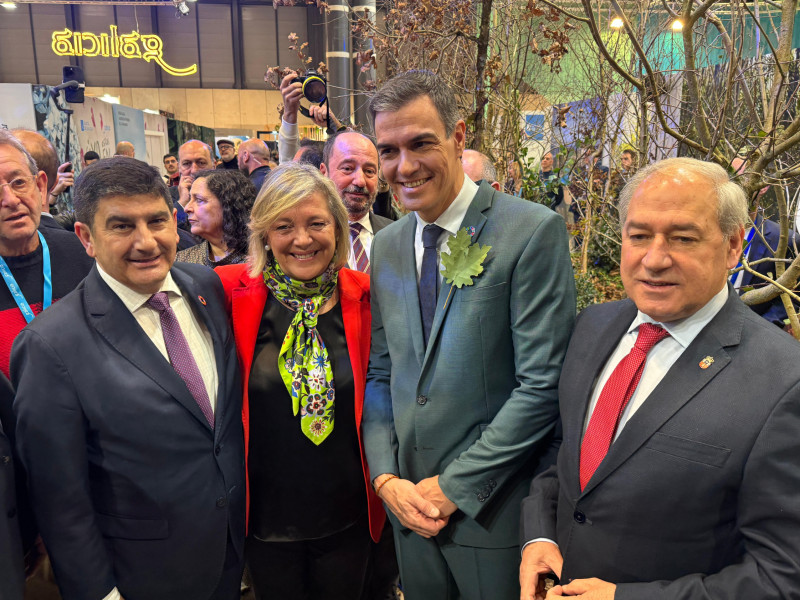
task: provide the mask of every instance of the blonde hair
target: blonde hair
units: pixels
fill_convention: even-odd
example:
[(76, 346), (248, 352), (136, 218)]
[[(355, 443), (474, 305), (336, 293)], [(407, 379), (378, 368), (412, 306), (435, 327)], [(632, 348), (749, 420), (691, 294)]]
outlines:
[(290, 162), (279, 166), (268, 175), (254, 203), (249, 222), (250, 235), (249, 242), (249, 275), (254, 278), (260, 276), (267, 266), (269, 259), (268, 252), (265, 247), (267, 232), (283, 213), (294, 208), (316, 193), (321, 193), (336, 224), (336, 243), (333, 261), (337, 271), (346, 265), (350, 249), (350, 238), (347, 212), (332, 181), (321, 174), (319, 170), (309, 164)]

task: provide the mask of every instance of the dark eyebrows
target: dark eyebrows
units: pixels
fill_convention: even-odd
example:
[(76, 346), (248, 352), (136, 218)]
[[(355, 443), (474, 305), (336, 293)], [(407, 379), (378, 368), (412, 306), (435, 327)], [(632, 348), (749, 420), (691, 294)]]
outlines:
[[(431, 139), (438, 140), (439, 136), (433, 131), (425, 131), (416, 135), (407, 142), (412, 145), (419, 142), (429, 140)], [(384, 143), (378, 143), (376, 147), (379, 152), (384, 149), (391, 148), (397, 145), (396, 144)]]
[[(132, 218), (123, 214), (111, 214), (106, 219), (105, 224), (106, 226), (117, 223), (128, 224), (134, 223), (139, 218)], [(151, 213), (145, 217), (146, 222), (159, 218), (171, 218), (171, 214), (167, 209)]]

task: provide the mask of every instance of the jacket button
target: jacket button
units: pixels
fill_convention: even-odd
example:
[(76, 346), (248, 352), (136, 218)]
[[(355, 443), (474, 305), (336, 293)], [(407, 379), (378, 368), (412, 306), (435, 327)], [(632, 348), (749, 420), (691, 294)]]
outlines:
[(575, 511), (573, 516), (575, 521), (580, 524), (581, 524), (585, 523), (586, 519), (586, 518), (585, 514), (580, 511)]
[(219, 456), (221, 452), (221, 446), (217, 445), (215, 448), (214, 452), (216, 456)]
[(426, 404), (428, 400), (426, 396), (424, 395), (419, 395), (416, 400), (419, 405), (424, 405)]
[(217, 508), (222, 508), (226, 506), (227, 502), (226, 498), (222, 497), (221, 497), (217, 499), (216, 504)]

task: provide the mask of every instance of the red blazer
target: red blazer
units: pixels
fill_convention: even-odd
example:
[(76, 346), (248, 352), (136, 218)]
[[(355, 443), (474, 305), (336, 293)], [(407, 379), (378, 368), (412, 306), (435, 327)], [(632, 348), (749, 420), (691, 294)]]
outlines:
[[(385, 515), (383, 506), (373, 489), (364, 451), (361, 428), (365, 385), (371, 338), (371, 320), (369, 286), (369, 277), (362, 273), (344, 268), (340, 270), (338, 278), (339, 298), (341, 305), (347, 343), (354, 379), (356, 428), (358, 437), (367, 498), (370, 532), (374, 541), (378, 542), (384, 525)], [(242, 418), (244, 429), (245, 459), (247, 465), (249, 444), (249, 408), (248, 385), (258, 331), (269, 290), (261, 277), (253, 278), (248, 276), (246, 263), (219, 267), (215, 271), (222, 281), (225, 291), (228, 314), (231, 318), (243, 386)], [(249, 492), (247, 498), (247, 510), (249, 516)]]

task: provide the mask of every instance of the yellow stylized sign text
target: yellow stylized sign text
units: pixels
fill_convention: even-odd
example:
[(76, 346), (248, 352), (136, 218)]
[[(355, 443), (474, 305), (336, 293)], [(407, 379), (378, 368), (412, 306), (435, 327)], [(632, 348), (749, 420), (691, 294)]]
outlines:
[(68, 29), (53, 32), (51, 46), (54, 53), (59, 56), (116, 57), (122, 57), (132, 59), (142, 59), (148, 62), (154, 61), (167, 73), (174, 76), (185, 76), (195, 74), (197, 70), (197, 64), (181, 69), (173, 67), (166, 63), (163, 58), (163, 41), (158, 35), (133, 33), (118, 35), (117, 25), (110, 25), (110, 33), (96, 34), (92, 33), (72, 31)]

